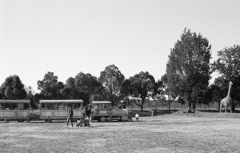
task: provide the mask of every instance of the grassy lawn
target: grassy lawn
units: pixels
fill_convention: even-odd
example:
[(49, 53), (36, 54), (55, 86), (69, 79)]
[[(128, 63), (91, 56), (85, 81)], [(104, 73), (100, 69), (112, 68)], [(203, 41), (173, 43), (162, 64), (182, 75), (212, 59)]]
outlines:
[(140, 152), (144, 153), (149, 152), (214, 152), (240, 152), (240, 118), (239, 120), (240, 114), (224, 114), (204, 112), (196, 112), (196, 117), (185, 115), (187, 114), (176, 112), (172, 112), (172, 114), (162, 115), (151, 117), (140, 117), (140, 122), (118, 122), (92, 123), (92, 127), (65, 127), (66, 123), (19, 123), (15, 122), (5, 123), (0, 123), (0, 152), (82, 152)]

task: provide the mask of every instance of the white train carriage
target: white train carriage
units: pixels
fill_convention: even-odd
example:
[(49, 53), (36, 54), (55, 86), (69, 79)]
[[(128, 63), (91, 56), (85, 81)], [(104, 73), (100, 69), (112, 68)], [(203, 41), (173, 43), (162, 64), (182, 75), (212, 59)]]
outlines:
[(39, 115), (40, 120), (44, 120), (50, 122), (53, 120), (66, 120), (68, 116), (67, 111), (68, 105), (72, 104), (73, 112), (73, 119), (74, 121), (82, 117), (83, 113), (82, 107), (83, 100), (40, 100)]
[(17, 121), (21, 122), (25, 121), (29, 121), (30, 117), (31, 106), (30, 105), (30, 100), (0, 100), (0, 120), (7, 122), (12, 121)]

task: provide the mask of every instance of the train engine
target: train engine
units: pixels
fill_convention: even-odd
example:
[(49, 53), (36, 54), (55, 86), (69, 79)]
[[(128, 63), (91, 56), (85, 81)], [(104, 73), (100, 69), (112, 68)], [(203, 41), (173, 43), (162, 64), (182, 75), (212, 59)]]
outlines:
[(106, 121), (132, 121), (132, 117), (129, 115), (128, 111), (125, 106), (125, 102), (123, 100), (117, 109), (112, 107), (112, 102), (108, 101), (93, 101), (91, 104), (91, 108), (92, 120), (95, 121), (105, 122)]

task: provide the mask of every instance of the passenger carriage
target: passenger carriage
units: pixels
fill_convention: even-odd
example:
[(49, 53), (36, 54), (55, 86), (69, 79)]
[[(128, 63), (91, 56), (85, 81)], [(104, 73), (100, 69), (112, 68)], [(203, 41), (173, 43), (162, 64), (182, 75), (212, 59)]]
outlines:
[(0, 100), (0, 120), (7, 122), (12, 121), (17, 121), (21, 122), (25, 121), (29, 121), (30, 117), (31, 106), (30, 105), (30, 100)]
[(53, 120), (66, 120), (68, 116), (67, 110), (68, 106), (68, 105), (72, 104), (73, 112), (73, 120), (76, 120), (82, 117), (83, 115), (83, 105), (82, 107), (83, 100), (40, 100), (39, 112), (39, 116), (40, 120), (44, 120), (50, 122)]

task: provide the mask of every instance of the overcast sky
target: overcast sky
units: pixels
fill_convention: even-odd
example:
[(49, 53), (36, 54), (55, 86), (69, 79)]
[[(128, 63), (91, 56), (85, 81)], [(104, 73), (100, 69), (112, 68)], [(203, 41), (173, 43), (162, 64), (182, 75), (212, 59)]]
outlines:
[(227, 47), (239, 44), (240, 38), (240, 0), (128, 0), (39, 0), (0, 0), (0, 84), (2, 84), (8, 76), (17, 74), (26, 86), (32, 86), (35, 91), (37, 91), (37, 81), (42, 80), (47, 71), (50, 71), (57, 75), (60, 81), (64, 82), (70, 77), (74, 77), (80, 72), (89, 73), (97, 77), (100, 77), (100, 72), (104, 70), (106, 66), (113, 64), (128, 78), (142, 71), (147, 71), (154, 76), (156, 81), (166, 72), (166, 65), (170, 51), (183, 32), (185, 27), (191, 29), (192, 32), (200, 33), (207, 38), (212, 46), (212, 56), (214, 61), (217, 57), (217, 51)]

